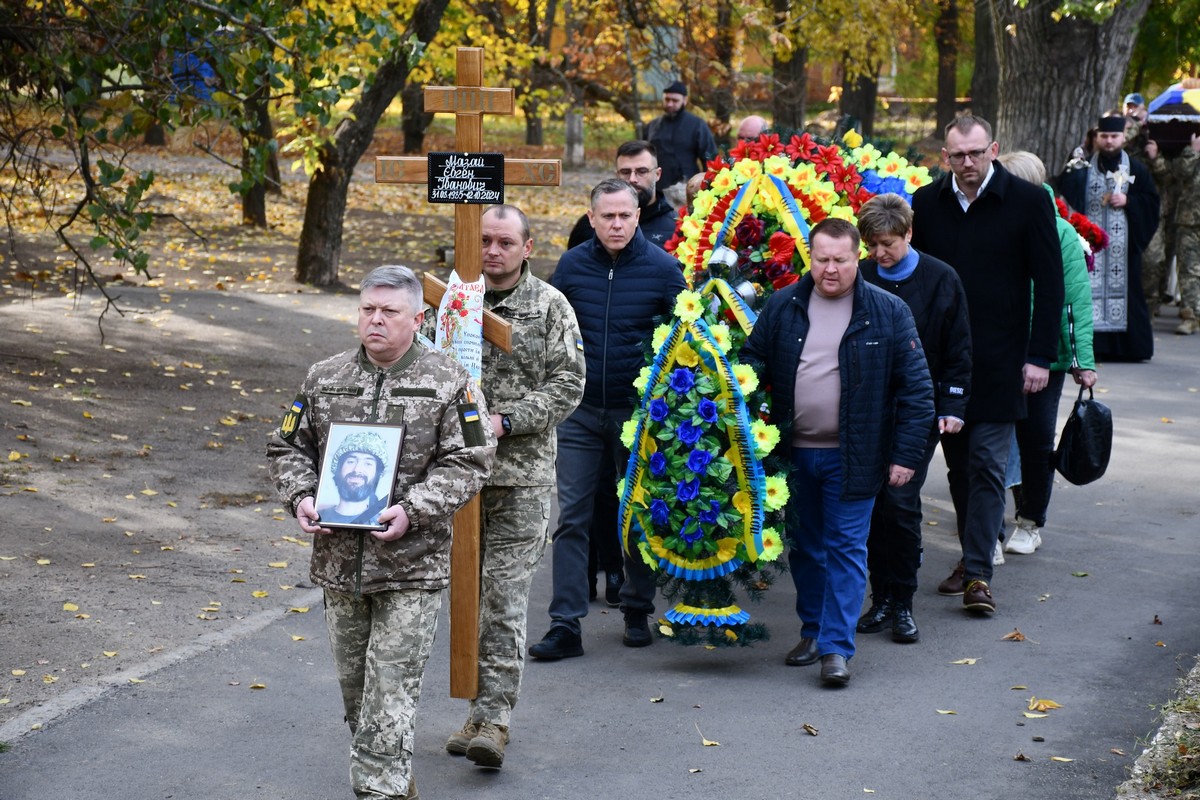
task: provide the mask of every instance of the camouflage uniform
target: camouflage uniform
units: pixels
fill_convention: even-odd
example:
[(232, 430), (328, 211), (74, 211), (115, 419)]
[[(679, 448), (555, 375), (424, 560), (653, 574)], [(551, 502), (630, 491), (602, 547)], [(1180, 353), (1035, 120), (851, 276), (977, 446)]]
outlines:
[[(486, 292), (484, 306), (511, 323), (513, 351), (510, 355), (484, 341), (482, 383), (495, 414), (508, 415), (512, 431), (498, 439), (496, 462), (482, 496), (480, 635), (478, 696), (470, 703), (468, 723), (488, 722), (507, 728), (519, 691), (524, 663), (528, 599), (532, 578), (546, 546), (556, 450), (555, 428), (580, 403), (584, 382), (584, 364), (580, 334), (573, 310), (560, 292), (530, 273), (526, 261), (518, 283), (511, 290)], [(427, 313), (426, 332), (432, 332), (433, 315)]]
[[(1200, 317), (1200, 155), (1189, 146), (1185, 146), (1180, 155), (1168, 162), (1177, 187), (1179, 202), (1176, 209), (1174, 224), (1179, 286), (1181, 297), (1181, 316), (1187, 319), (1189, 311), (1192, 318)], [(1160, 156), (1156, 161), (1164, 160)]]
[(422, 347), (413, 346), (392, 366), (383, 370), (371, 364), (361, 346), (313, 365), (282, 426), (269, 436), (267, 449), (273, 479), (280, 498), (293, 515), (304, 496), (315, 496), (321, 459), (332, 421), (404, 424), (406, 428), (394, 486), (394, 501), (405, 509), (411, 525), (402, 538), (387, 543), (360, 532), (339, 531), (315, 537), (310, 570), (312, 581), (325, 589), (326, 617), (348, 723), (353, 733), (351, 781), (358, 798), (403, 798), (409, 791), (414, 714), (440, 603), (440, 590), (448, 585), (451, 516), (486, 482), (496, 447), (482, 397), (461, 365)]
[(1168, 283), (1168, 271), (1177, 252), (1176, 231), (1174, 220), (1177, 192), (1176, 180), (1167, 161), (1160, 156), (1153, 159), (1148, 158), (1145, 153), (1147, 137), (1143, 126), (1135, 121), (1133, 125), (1134, 136), (1129, 136), (1124, 149), (1149, 168), (1160, 195), (1160, 224), (1142, 256), (1142, 285), (1144, 295), (1152, 315), (1156, 315)]

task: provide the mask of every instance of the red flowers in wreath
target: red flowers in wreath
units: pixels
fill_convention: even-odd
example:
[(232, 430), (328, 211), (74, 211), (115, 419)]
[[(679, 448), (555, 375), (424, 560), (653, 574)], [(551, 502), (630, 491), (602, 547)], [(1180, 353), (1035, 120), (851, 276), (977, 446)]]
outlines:
[(1062, 198), (1056, 198), (1056, 205), (1060, 216), (1071, 224), (1085, 244), (1085, 257), (1089, 273), (1094, 271), (1094, 257), (1096, 253), (1106, 248), (1109, 244), (1109, 238), (1107, 232), (1101, 227), (1093, 222), (1085, 215), (1071, 210)]

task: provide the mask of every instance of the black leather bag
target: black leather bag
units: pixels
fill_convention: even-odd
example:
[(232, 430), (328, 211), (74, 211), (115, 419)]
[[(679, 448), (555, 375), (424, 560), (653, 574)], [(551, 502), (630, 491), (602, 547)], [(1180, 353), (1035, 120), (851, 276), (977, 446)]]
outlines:
[(1107, 406), (1095, 400), (1091, 388), (1087, 400), (1082, 396), (1085, 388), (1081, 387), (1070, 416), (1064, 425), (1055, 454), (1057, 471), (1069, 482), (1076, 485), (1086, 485), (1100, 478), (1106, 471), (1111, 453), (1113, 430), (1111, 411)]

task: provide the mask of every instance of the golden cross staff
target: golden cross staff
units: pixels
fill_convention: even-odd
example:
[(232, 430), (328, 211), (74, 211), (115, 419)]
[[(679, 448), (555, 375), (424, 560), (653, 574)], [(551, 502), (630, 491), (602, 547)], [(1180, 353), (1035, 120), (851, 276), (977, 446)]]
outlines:
[[(450, 630), (450, 696), (472, 700), (478, 692), (478, 633), (480, 574), (480, 502), (477, 495), (454, 516), (451, 557)], [(455, 113), (455, 155), (474, 163), (470, 155), (483, 153), (483, 114), (513, 114), (515, 100), (513, 88), (483, 87), (483, 48), (458, 47), (456, 53), (456, 86), (427, 86), (424, 90), (424, 111)], [(482, 272), (481, 221), (483, 205), (476, 201), (455, 202), (455, 270), (464, 283), (479, 281)], [(379, 156), (375, 162), (375, 183), (392, 184), (430, 184), (431, 155), (423, 156)], [(561, 182), (561, 162), (557, 160), (502, 158), (503, 185), (558, 186)], [(511, 328), (504, 319), (485, 310), (483, 322), (483, 338), (506, 352), (511, 352)], [(437, 308), (448, 286), (426, 271), (424, 275), (424, 302)]]

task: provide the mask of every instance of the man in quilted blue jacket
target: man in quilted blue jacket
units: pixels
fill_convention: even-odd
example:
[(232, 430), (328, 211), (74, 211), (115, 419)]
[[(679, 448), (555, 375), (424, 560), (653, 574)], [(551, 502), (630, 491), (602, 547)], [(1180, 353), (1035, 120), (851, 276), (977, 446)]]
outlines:
[(935, 419), (932, 384), (923, 349), (909, 308), (901, 299), (864, 281), (858, 271), (860, 237), (856, 227), (843, 219), (828, 218), (811, 229), (811, 270), (800, 281), (772, 295), (741, 352), (742, 362), (759, 365), (772, 391), (771, 421), (790, 433), (781, 437), (781, 447), (790, 446), (793, 469), (788, 512), (789, 564), (797, 592), (796, 609), (801, 622), (801, 641), (785, 656), (788, 666), (805, 666), (821, 661), (821, 683), (843, 687), (850, 679), (847, 662), (855, 652), (855, 629), (867, 582), (866, 545), (874, 499), (884, 485), (900, 486), (909, 481), (922, 463), (928, 432)]

